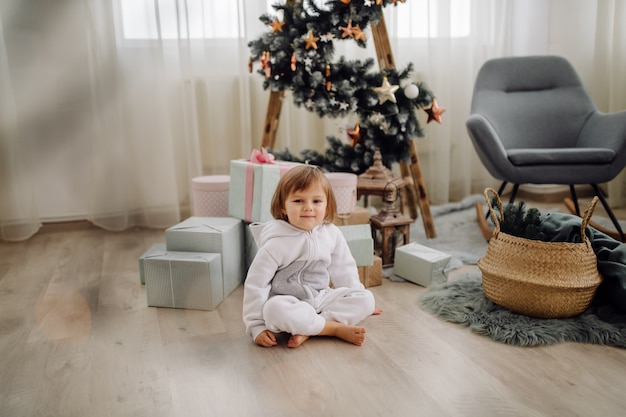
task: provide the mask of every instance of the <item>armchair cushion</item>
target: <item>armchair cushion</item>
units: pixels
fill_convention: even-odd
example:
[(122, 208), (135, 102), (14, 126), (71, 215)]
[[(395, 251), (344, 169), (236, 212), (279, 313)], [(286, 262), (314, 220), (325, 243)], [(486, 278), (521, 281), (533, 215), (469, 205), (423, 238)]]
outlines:
[(598, 148), (551, 148), (537, 149), (519, 148), (517, 149), (511, 149), (507, 151), (508, 158), (515, 166), (550, 165), (603, 164), (610, 164), (617, 154), (612, 149)]

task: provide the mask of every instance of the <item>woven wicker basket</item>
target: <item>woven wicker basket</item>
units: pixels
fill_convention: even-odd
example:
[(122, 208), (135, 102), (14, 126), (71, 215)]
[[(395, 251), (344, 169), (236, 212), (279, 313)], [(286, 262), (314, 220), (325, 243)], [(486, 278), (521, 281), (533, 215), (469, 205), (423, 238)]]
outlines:
[(485, 296), (495, 303), (516, 313), (539, 318), (563, 318), (579, 315), (588, 308), (602, 279), (597, 268), (597, 259), (585, 230), (599, 197), (595, 197), (583, 215), (580, 234), (585, 241), (580, 243), (560, 242), (548, 242), (517, 237), (500, 231), (500, 223), (491, 204), (490, 194), (494, 195), (497, 199), (500, 218), (505, 218), (500, 198), (495, 190), (488, 188), (483, 192), (496, 228), (489, 242), (486, 255), (478, 261), (478, 266), (482, 273), (482, 285)]

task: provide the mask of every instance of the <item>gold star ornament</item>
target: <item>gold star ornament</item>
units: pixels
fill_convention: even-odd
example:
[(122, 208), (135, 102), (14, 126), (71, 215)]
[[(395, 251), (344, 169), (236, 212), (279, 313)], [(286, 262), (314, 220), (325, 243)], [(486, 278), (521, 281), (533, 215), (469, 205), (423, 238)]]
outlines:
[(272, 33), (278, 32), (282, 32), (283, 31), (282, 29), (285, 23), (284, 21), (282, 22), (279, 21), (277, 17), (276, 17), (273, 22), (272, 22), (268, 24), (272, 29)]
[(394, 93), (398, 90), (399, 86), (397, 85), (392, 85), (388, 82), (387, 77), (384, 77), (382, 83), (381, 87), (375, 87), (374, 90), (378, 93), (379, 97), (379, 104), (383, 104), (387, 101), (392, 101), (390, 102), (396, 103), (397, 101)]
[(320, 39), (319, 37), (315, 37), (313, 34), (312, 30), (309, 30), (307, 37), (304, 40), (306, 44), (305, 49), (309, 49), (314, 48), (312, 49), (317, 49), (317, 43)]

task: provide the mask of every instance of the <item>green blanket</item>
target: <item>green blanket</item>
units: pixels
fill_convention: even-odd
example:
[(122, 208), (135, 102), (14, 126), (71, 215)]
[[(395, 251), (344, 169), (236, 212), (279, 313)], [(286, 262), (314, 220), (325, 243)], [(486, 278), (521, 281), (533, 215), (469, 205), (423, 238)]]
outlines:
[[(587, 226), (586, 230), (597, 259), (598, 271), (604, 278), (595, 295), (593, 305), (600, 316), (604, 316), (609, 320), (622, 320), (626, 310), (626, 244), (620, 242), (594, 228)], [(582, 242), (580, 231), (582, 218), (569, 214), (554, 212), (543, 216), (541, 222), (541, 230), (544, 234), (544, 240), (558, 242)]]

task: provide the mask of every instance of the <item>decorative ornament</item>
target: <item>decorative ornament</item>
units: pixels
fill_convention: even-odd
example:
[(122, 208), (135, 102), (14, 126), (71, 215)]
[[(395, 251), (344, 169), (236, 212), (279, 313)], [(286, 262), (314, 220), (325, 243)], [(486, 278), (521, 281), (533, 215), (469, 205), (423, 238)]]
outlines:
[(330, 69), (330, 64), (326, 64), (325, 72), (326, 82), (326, 90), (329, 91), (331, 90), (332, 84), (329, 78), (331, 74)]
[(416, 99), (419, 95), (419, 88), (414, 84), (408, 84), (404, 89), (404, 95), (409, 99)]
[(278, 19), (279, 18), (275, 17), (274, 21), (268, 24), (272, 29), (272, 33), (278, 32), (282, 32), (283, 31), (282, 29), (285, 23), (284, 21), (282, 22), (278, 21)]
[(312, 30), (309, 30), (307, 37), (304, 40), (306, 44), (305, 49), (311, 49), (309, 48), (317, 49), (317, 43), (320, 39), (319, 37), (315, 37), (313, 34)]
[(383, 104), (387, 101), (392, 101), (390, 102), (396, 103), (397, 101), (394, 93), (398, 90), (399, 86), (397, 85), (392, 85), (388, 82), (387, 77), (384, 77), (382, 83), (381, 87), (375, 87), (374, 89), (379, 95), (379, 104)]
[(372, 5), (372, 0), (365, 0), (364, 2), (364, 6), (369, 7), (373, 6)]
[(331, 32), (329, 32), (321, 36), (321, 41), (324, 42), (331, 42), (335, 39), (335, 35)]
[(366, 42), (365, 32), (361, 30), (362, 29), (358, 26), (357, 26), (353, 28), (353, 36), (355, 40), (361, 40), (362, 42)]
[(446, 108), (440, 108), (438, 105), (436, 98), (433, 98), (431, 103), (431, 107), (423, 110), (427, 113), (428, 116), (427, 123), (429, 123), (434, 120), (438, 123), (440, 124), (442, 123), (441, 114), (445, 112)]
[(383, 4), (383, 0), (376, 0), (376, 5), (381, 5)]
[(349, 129), (348, 128), (347, 133), (351, 140), (351, 146), (354, 147), (361, 139), (360, 126), (358, 122), (355, 125), (354, 129)]
[(267, 51), (265, 53), (264, 51), (265, 57), (263, 67), (265, 71), (265, 74), (267, 78), (271, 77), (271, 66), (270, 62), (271, 60), (270, 53), (271, 52)]
[(341, 3), (345, 5), (349, 5), (351, 2), (351, 0), (341, 0)]
[(296, 66), (297, 62), (295, 52), (292, 55), (290, 63), (290, 67), (292, 71), (296, 71)]
[(354, 28), (352, 26), (352, 21), (350, 20), (347, 27), (340, 27), (340, 28), (342, 31), (342, 38), (351, 37), (353, 36), (353, 32)]

